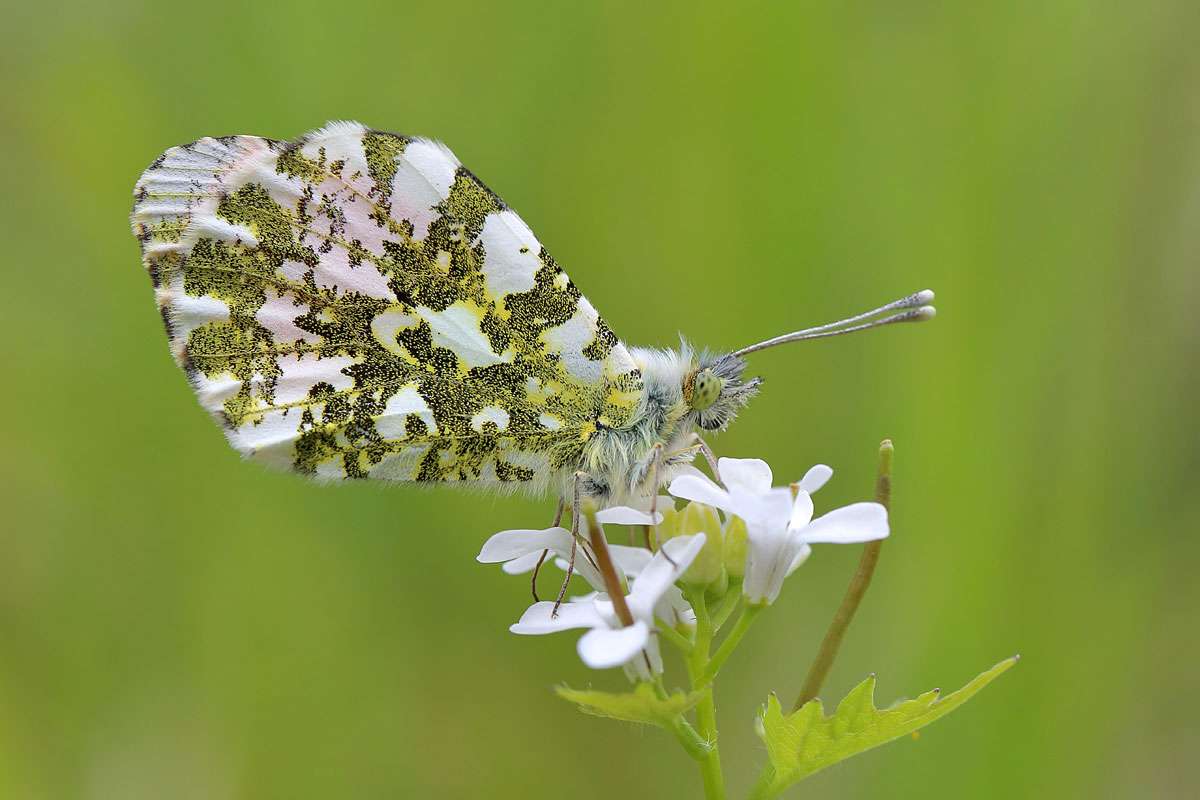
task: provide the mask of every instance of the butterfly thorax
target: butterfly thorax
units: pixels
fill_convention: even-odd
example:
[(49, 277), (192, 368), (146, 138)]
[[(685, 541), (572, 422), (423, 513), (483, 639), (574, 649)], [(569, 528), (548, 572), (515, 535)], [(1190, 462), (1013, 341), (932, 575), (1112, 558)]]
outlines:
[[(757, 391), (759, 379), (741, 380), (744, 361), (731, 355), (696, 354), (685, 342), (679, 350), (664, 350), (649, 348), (630, 348), (630, 353), (642, 375), (643, 391), (637, 407), (626, 426), (596, 432), (585, 448), (580, 469), (588, 475), (582, 487), (585, 492), (603, 502), (624, 502), (651, 494), (656, 488), (666, 484), (696, 456), (697, 428), (706, 431), (723, 430), (734, 418), (737, 412)], [(712, 401), (703, 404), (698, 400), (696, 382), (706, 378), (716, 383)]]

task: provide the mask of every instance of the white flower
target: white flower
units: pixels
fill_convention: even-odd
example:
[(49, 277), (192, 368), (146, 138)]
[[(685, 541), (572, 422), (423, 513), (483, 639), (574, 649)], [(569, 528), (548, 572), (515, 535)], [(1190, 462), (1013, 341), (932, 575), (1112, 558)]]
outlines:
[[(489, 538), (484, 544), (476, 560), (482, 563), (501, 563), (504, 571), (509, 574), (520, 574), (533, 570), (546, 551), (566, 558), (570, 557), (572, 542), (571, 532), (561, 527), (554, 527), (542, 530), (517, 529), (501, 531)], [(585, 558), (576, 558), (576, 569), (593, 587), (603, 587), (603, 582), (598, 572)]]
[(833, 473), (828, 466), (818, 465), (809, 470), (798, 484), (795, 499), (789, 487), (772, 488), (772, 472), (766, 462), (756, 459), (722, 459), (718, 463), (718, 472), (725, 489), (706, 477), (691, 475), (681, 477), (672, 482), (670, 492), (675, 496), (716, 506), (743, 519), (747, 526), (748, 547), (743, 593), (751, 603), (772, 603), (778, 597), (784, 579), (808, 558), (813, 543), (851, 543), (885, 538), (888, 534), (887, 511), (879, 503), (858, 503), (834, 510), (816, 520), (812, 519), (813, 507), (811, 495), (825, 484)]
[[(571, 532), (561, 526), (540, 530), (519, 529), (502, 531), (488, 538), (476, 559), (482, 563), (500, 563), (507, 574), (522, 574), (533, 570), (543, 558), (543, 553), (548, 551), (555, 556), (555, 563), (565, 570), (571, 555)], [(623, 505), (604, 509), (597, 513), (597, 521), (602, 524), (645, 525), (661, 522), (661, 512), (653, 518), (645, 511)], [(615, 545), (610, 545), (610, 551), (617, 566), (628, 576), (636, 575), (650, 561), (651, 553), (643, 548)], [(577, 549), (574, 569), (594, 588), (601, 591), (605, 588), (603, 579), (580, 545)], [(664, 507), (672, 507), (673, 500), (660, 497)]]
[(791, 518), (785, 529), (748, 527), (749, 549), (743, 592), (751, 603), (773, 603), (780, 593), (784, 579), (798, 568), (811, 554), (811, 543), (858, 543), (886, 538), (889, 534), (887, 511), (880, 503), (860, 502), (836, 509), (814, 520), (812, 498), (806, 491), (797, 492)]
[[(671, 484), (669, 490), (672, 495), (720, 508), (728, 513), (741, 517), (747, 523), (770, 520), (787, 520), (790, 516), (792, 500), (790, 487), (772, 487), (772, 472), (768, 464), (760, 459), (719, 458), (718, 473), (724, 488), (702, 473), (696, 472), (678, 477)], [(823, 486), (832, 474), (832, 469), (825, 465), (816, 465), (808, 471), (799, 484), (799, 489), (811, 494)]]
[(623, 626), (610, 601), (605, 595), (598, 595), (589, 602), (574, 602), (561, 605), (555, 617), (553, 602), (544, 601), (533, 604), (510, 629), (515, 634), (536, 635), (581, 628), (591, 629), (578, 641), (578, 653), (586, 665), (599, 669), (623, 665), (631, 680), (648, 680), (662, 672), (663, 665), (657, 639), (652, 634), (656, 615), (663, 616), (664, 604), (676, 582), (704, 545), (704, 534), (690, 537), (677, 537), (664, 544), (665, 553), (661, 549), (635, 579), (625, 599), (634, 621), (631, 626)]

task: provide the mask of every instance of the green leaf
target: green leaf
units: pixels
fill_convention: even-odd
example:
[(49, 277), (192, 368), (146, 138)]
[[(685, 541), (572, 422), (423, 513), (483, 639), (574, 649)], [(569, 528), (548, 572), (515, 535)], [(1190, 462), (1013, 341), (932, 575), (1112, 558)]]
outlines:
[(849, 692), (832, 716), (825, 716), (820, 699), (814, 699), (789, 715), (784, 715), (777, 696), (770, 696), (759, 718), (759, 734), (767, 746), (770, 761), (759, 781), (754, 797), (773, 797), (790, 785), (826, 767), (920, 729), (960, 706), (994, 679), (1015, 664), (1019, 657), (1015, 656), (1001, 662), (978, 676), (961, 689), (943, 697), (937, 689), (922, 694), (915, 699), (900, 702), (882, 711), (874, 705), (875, 676), (869, 677)]
[(625, 693), (611, 693), (587, 690), (577, 690), (564, 686), (557, 687), (556, 692), (559, 696), (575, 704), (585, 713), (630, 722), (655, 725), (672, 730), (679, 717), (699, 702), (703, 693), (686, 694), (679, 691), (660, 698), (650, 683), (639, 683), (633, 691)]

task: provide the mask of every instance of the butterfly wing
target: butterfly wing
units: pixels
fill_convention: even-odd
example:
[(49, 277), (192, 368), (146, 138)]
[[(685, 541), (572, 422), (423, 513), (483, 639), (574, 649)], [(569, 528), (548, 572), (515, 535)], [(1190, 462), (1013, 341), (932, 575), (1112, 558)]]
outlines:
[(573, 469), (588, 440), (600, 429), (626, 425), (642, 393), (641, 377), (629, 353), (522, 221), (439, 142), (368, 130), (355, 122), (335, 123), (291, 143), (247, 136), (208, 138), (164, 152), (137, 181), (132, 218), (176, 360), (187, 373), (202, 405), (222, 421), (232, 446), (251, 458), (325, 478), (545, 484), (556, 470)]

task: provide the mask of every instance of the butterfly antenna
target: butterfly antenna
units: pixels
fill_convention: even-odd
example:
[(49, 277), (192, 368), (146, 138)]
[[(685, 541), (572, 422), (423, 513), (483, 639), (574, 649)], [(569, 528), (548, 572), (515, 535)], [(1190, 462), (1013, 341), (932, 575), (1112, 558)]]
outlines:
[(934, 298), (933, 290), (923, 290), (869, 311), (834, 322), (778, 336), (737, 350), (732, 355), (739, 357), (761, 350), (790, 342), (831, 337), (902, 322), (916, 322), (932, 319), (936, 314), (936, 310), (930, 303)]

